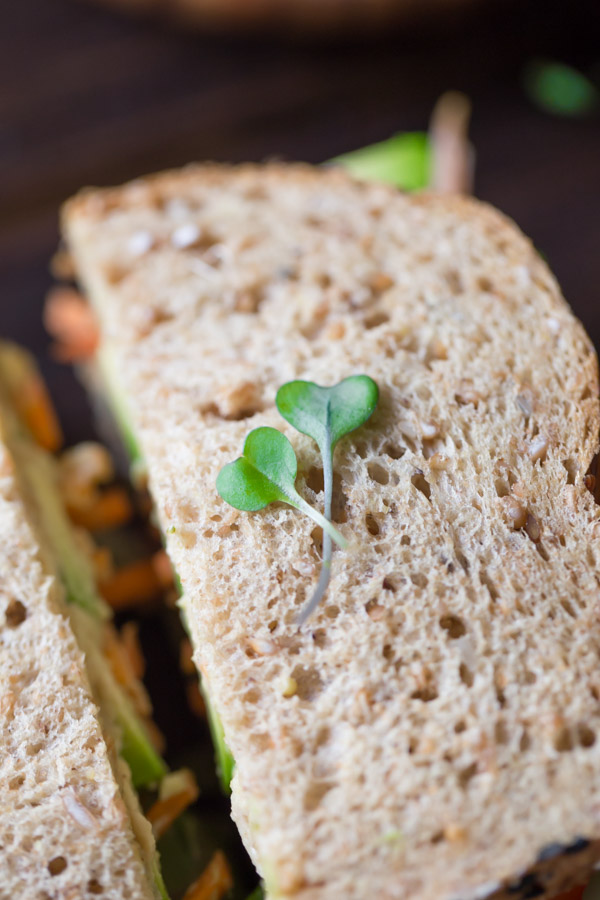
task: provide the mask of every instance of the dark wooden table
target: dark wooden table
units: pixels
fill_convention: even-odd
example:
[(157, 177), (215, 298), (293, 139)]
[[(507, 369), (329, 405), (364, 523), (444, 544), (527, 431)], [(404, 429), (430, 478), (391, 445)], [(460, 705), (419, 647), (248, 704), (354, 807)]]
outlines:
[(471, 16), (418, 32), (389, 35), (377, 42), (332, 44), (191, 35), (150, 22), (134, 22), (74, 0), (2, 0), (2, 29), (0, 35), (0, 332), (31, 346), (44, 361), (70, 440), (91, 433), (87, 405), (69, 372), (47, 361), (47, 339), (40, 322), (41, 301), (50, 283), (47, 265), (57, 241), (57, 212), (60, 202), (84, 184), (111, 184), (159, 168), (198, 159), (257, 160), (274, 155), (317, 162), (401, 130), (425, 128), (432, 105), (442, 91), (454, 87), (468, 92), (474, 103), (472, 134), (478, 153), (476, 193), (513, 216), (547, 256), (572, 304), (600, 346), (600, 119), (570, 120), (551, 117), (534, 109), (522, 90), (521, 73), (525, 62), (539, 56), (559, 59), (600, 75), (600, 3), (544, 0), (482, 1), (482, 9)]

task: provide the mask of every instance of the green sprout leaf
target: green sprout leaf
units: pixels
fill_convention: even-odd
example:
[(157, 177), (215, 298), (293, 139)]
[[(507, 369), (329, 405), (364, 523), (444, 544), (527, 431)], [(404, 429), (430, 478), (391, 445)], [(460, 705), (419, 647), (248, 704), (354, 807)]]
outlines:
[[(326, 519), (331, 522), (333, 485), (333, 456), (336, 445), (341, 438), (364, 424), (375, 410), (378, 400), (378, 387), (372, 379), (365, 375), (349, 376), (333, 387), (323, 387), (307, 381), (294, 381), (281, 386), (276, 397), (276, 405), (282, 416), (299, 431), (313, 438), (319, 447), (323, 461), (324, 489), (325, 498), (324, 511)], [(325, 531), (323, 542), (323, 563), (319, 579), (314, 594), (300, 614), (299, 624), (303, 624), (318, 605), (329, 585), (333, 549), (330, 535)]]
[(386, 140), (340, 156), (332, 160), (332, 164), (341, 165), (357, 178), (387, 183), (408, 191), (414, 191), (426, 188), (430, 182), (432, 163), (432, 154), (429, 138), (425, 132), (409, 132), (397, 134)]
[(257, 511), (276, 501), (286, 503), (302, 511), (316, 522), (330, 538), (343, 548), (347, 546), (346, 540), (332, 525), (329, 521), (307, 503), (296, 491), (297, 462), (295, 452), (289, 440), (279, 430), (269, 427), (261, 427), (254, 430), (247, 436), (243, 450), (243, 456), (225, 466), (219, 473), (216, 484), (218, 493), (230, 505), (242, 511)]
[(524, 73), (524, 86), (529, 97), (535, 105), (545, 111), (556, 115), (572, 117), (585, 116), (600, 106), (600, 91), (585, 75), (566, 64), (548, 61), (534, 61), (527, 66)]

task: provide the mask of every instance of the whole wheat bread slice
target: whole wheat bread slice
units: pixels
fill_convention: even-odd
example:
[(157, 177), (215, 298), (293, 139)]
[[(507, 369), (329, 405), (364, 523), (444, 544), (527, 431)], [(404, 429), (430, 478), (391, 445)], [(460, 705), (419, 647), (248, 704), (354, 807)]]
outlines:
[(112, 745), (107, 746), (88, 677), (84, 655), (75, 638), (65, 603), (64, 592), (37, 526), (34, 501), (19, 477), (19, 440), (11, 450), (6, 443), (15, 426), (5, 397), (0, 402), (0, 900), (97, 900), (151, 900), (156, 896), (145, 866), (139, 840), (152, 846), (150, 826), (133, 807), (134, 826), (118, 783), (127, 791), (130, 778)]
[[(501, 214), (473, 200), (399, 194), (381, 186), (355, 183), (339, 172), (274, 165), (265, 167), (197, 167), (141, 180), (117, 189), (83, 193), (66, 206), (63, 225), (82, 282), (95, 305), (118, 388), (128, 401), (171, 557), (183, 583), (185, 613), (193, 634), (196, 662), (206, 678), (236, 762), (232, 799), (235, 818), (272, 897), (441, 900), (505, 894), (516, 899), (550, 894), (579, 880), (600, 854), (600, 629), (599, 623), (600, 513), (583, 480), (599, 442), (597, 363), (592, 346), (530, 242)], [(311, 503), (323, 502), (317, 446), (286, 425), (273, 406), (277, 388), (297, 377), (328, 385), (354, 373), (367, 373), (380, 385), (380, 405), (367, 425), (341, 442), (335, 457), (337, 520), (351, 547), (334, 555), (331, 588), (317, 613), (301, 631), (294, 622), (312, 590), (319, 566), (320, 536), (306, 517), (283, 505), (252, 514), (237, 512), (220, 500), (214, 485), (219, 468), (241, 454), (245, 436), (254, 426), (271, 425), (288, 435), (299, 457), (298, 489)]]

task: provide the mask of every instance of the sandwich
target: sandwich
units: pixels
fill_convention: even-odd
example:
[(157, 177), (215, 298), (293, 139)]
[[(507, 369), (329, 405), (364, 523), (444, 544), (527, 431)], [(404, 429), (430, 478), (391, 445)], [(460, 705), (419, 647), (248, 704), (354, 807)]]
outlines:
[(92, 539), (83, 540), (70, 521), (60, 484), (59, 461), (51, 454), (61, 446), (60, 428), (44, 386), (29, 354), (7, 342), (0, 343), (0, 609), (0, 739), (2, 743), (0, 837), (0, 898), (132, 898), (150, 900), (166, 897), (150, 821), (142, 813), (136, 789), (154, 790), (171, 777), (155, 745), (148, 696), (128, 665), (126, 650), (111, 620), (111, 611), (98, 592), (89, 547)]
[[(233, 763), (231, 811), (270, 899), (461, 900), (548, 898), (584, 881), (600, 858), (600, 688), (597, 602), (600, 573), (600, 516), (589, 471), (598, 448), (598, 372), (594, 349), (540, 256), (512, 222), (485, 204), (458, 196), (405, 195), (380, 184), (361, 183), (336, 170), (274, 164), (265, 166), (196, 166), (77, 196), (63, 209), (64, 236), (100, 331), (96, 359), (106, 397), (145, 470), (167, 551), (182, 585), (181, 610), (193, 644), (195, 661)], [(354, 376), (369, 378), (379, 390), (375, 409), (334, 447), (330, 517), (326, 516), (324, 458), (316, 441), (282, 414), (281, 389), (291, 383), (331, 388)], [(247, 437), (259, 430), (284, 451), (289, 490), (270, 494), (280, 502), (236, 508), (218, 491), (219, 474), (237, 459), (252, 463)], [(328, 537), (334, 530), (344, 548), (332, 551), (328, 585), (311, 616), (298, 621), (317, 584)], [(321, 528), (299, 511), (308, 505), (320, 516)]]

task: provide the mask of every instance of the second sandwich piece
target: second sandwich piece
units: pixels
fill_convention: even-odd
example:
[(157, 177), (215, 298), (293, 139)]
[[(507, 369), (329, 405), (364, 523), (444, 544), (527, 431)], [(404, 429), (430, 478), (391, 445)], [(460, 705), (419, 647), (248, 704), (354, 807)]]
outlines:
[[(183, 607), (195, 647), (195, 656), (235, 759), (232, 799), (234, 817), (271, 897), (440, 900), (551, 895), (581, 880), (600, 856), (600, 696), (597, 582), (600, 572), (600, 516), (583, 480), (598, 445), (597, 363), (591, 345), (529, 241), (499, 213), (472, 200), (405, 196), (385, 187), (355, 183), (341, 173), (290, 166), (223, 168), (206, 166), (139, 181), (115, 190), (84, 193), (64, 209), (65, 235), (102, 329), (100, 360), (122, 427), (139, 442), (168, 551), (184, 587)], [(379, 385), (380, 403), (368, 423), (338, 444), (335, 459), (334, 520), (349, 546), (334, 554), (329, 590), (308, 624), (299, 629), (296, 618), (318, 579), (321, 534), (308, 519), (283, 504), (250, 513), (231, 509), (216, 492), (218, 471), (241, 454), (247, 433), (260, 425), (278, 429), (290, 439), (299, 462), (298, 492), (315, 507), (322, 502), (322, 460), (313, 441), (285, 424), (274, 405), (277, 389), (295, 378), (330, 386), (355, 373), (368, 375)]]

